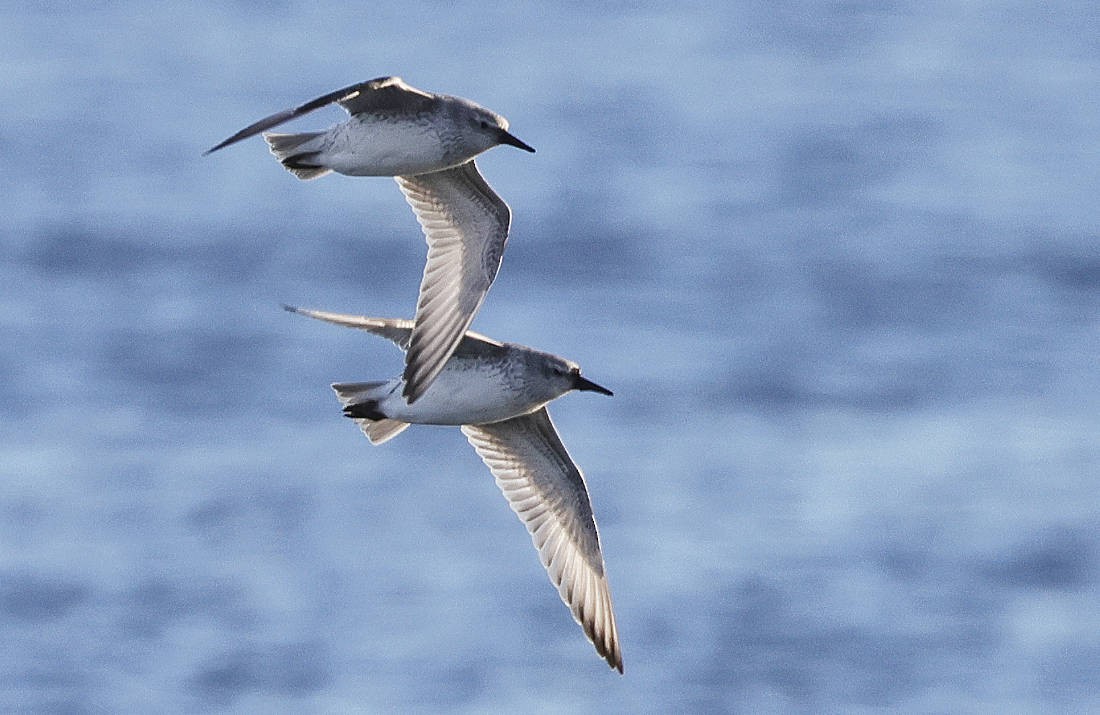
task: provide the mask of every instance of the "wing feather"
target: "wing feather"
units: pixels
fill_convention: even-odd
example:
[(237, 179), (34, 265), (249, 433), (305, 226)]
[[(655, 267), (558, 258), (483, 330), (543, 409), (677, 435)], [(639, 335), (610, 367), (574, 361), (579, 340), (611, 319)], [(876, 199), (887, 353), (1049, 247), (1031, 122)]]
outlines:
[[(509, 504), (526, 526), (551, 581), (597, 651), (614, 668), (622, 672), (622, 657), (598, 533), (583, 475), (562, 444), (545, 407), (530, 414), (491, 424), (462, 426), (462, 431), (490, 470)], [(536, 494), (541, 504), (530, 506), (531, 496)]]
[(403, 350), (407, 349), (413, 326), (413, 321), (402, 319), (390, 319), (359, 316), (307, 309), (287, 305), (283, 305), (285, 310), (308, 317), (342, 326), (360, 329), (390, 340)]
[(509, 231), (510, 209), (478, 172), (475, 162), (471, 160), (457, 167), (421, 175), (395, 177), (399, 186), (422, 228), (428, 245), (428, 251), (404, 373), (404, 395), (410, 404), (420, 397), (443, 368), (469, 327), (498, 271)]
[(370, 112), (382, 114), (428, 111), (437, 98), (432, 95), (407, 85), (398, 77), (380, 77), (336, 90), (295, 107), (277, 112), (253, 123), (206, 151), (205, 155), (261, 133), (328, 105), (337, 103), (351, 114)]
[[(407, 350), (414, 323), (413, 320), (380, 318), (322, 311), (284, 305), (286, 311), (334, 324), (363, 330), (390, 340), (403, 350)], [(482, 354), (488, 346), (500, 348), (504, 344), (473, 331), (467, 331), (460, 345), (460, 350), (465, 350), (472, 354)]]

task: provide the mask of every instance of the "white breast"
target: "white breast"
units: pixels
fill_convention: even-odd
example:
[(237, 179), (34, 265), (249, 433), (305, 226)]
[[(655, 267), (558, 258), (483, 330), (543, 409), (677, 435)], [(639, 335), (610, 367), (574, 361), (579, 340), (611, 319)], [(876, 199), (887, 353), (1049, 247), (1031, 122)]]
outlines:
[(516, 385), (497, 364), (474, 360), (452, 359), (419, 400), (410, 407), (399, 394), (392, 395), (381, 407), (384, 413), (389, 417), (413, 423), (451, 425), (476, 424), (494, 422), (525, 414), (544, 404), (548, 400), (530, 395)]
[(332, 142), (323, 152), (322, 160), (325, 165), (340, 173), (353, 176), (385, 176), (414, 175), (448, 168), (449, 164), (445, 159), (445, 147), (438, 132), (428, 120), (419, 118), (375, 120), (357, 117), (333, 128)]

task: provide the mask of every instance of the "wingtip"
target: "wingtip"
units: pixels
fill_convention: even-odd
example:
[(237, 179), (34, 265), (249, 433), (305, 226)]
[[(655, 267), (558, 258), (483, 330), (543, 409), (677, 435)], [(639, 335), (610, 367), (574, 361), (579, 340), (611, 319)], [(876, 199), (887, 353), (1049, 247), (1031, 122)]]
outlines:
[(610, 641), (603, 644), (603, 648), (596, 644), (596, 640), (592, 639), (593, 645), (596, 645), (597, 652), (607, 663), (612, 670), (617, 671), (621, 676), (624, 672), (624, 669), (622, 656), (617, 637), (613, 631)]
[[(605, 643), (603, 647), (597, 646), (597, 652), (607, 663), (611, 670), (616, 671), (621, 675), (624, 674), (624, 668), (623, 661), (617, 638), (613, 638), (609, 643)], [(597, 645), (593, 639), (593, 645)]]
[(283, 303), (281, 306), (283, 310), (292, 313), (299, 313), (300, 309), (295, 306)]

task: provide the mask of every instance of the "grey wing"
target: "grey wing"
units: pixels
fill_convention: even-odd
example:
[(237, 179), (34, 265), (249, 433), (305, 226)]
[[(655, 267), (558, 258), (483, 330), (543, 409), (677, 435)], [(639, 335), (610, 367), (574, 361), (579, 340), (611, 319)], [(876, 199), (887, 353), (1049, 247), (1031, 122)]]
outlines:
[(562, 444), (545, 407), (530, 414), (491, 424), (462, 426), (462, 431), (490, 470), (513, 510), (525, 525), (553, 584), (599, 654), (614, 668), (622, 672), (623, 666), (615, 619), (597, 529), (583, 475)]
[(419, 175), (394, 177), (422, 228), (428, 244), (428, 255), (421, 284), (410, 345), (406, 359), (404, 396), (410, 404), (420, 397), (443, 368), (469, 327), (497, 273), (509, 233), (510, 209), (481, 176), (471, 160), (455, 168)]
[(406, 84), (400, 77), (393, 76), (376, 79), (357, 85), (358, 89), (339, 99), (338, 103), (352, 115), (363, 113), (395, 114), (414, 114), (427, 111), (436, 105), (438, 98), (430, 94)]
[[(205, 152), (206, 155), (299, 117), (330, 104), (338, 103), (351, 113), (361, 111), (357, 107), (388, 102), (413, 101), (415, 97), (420, 96), (419, 101), (427, 101), (431, 99), (429, 95), (409, 87), (396, 77), (382, 77), (359, 83), (334, 91), (293, 108), (281, 111), (264, 118), (248, 126)], [(373, 96), (375, 99), (364, 99)]]
[[(337, 313), (307, 309), (288, 305), (283, 305), (284, 310), (333, 324), (360, 329), (390, 340), (403, 350), (407, 350), (412, 329), (414, 324), (412, 320), (379, 318)], [(502, 343), (472, 331), (467, 331), (462, 342), (470, 344), (470, 349), (480, 351), (484, 349), (473, 345), (503, 347)]]
[(401, 319), (394, 319), (376, 318), (320, 311), (284, 305), (284, 310), (319, 320), (343, 326), (361, 329), (390, 340), (403, 350), (407, 349), (413, 325), (413, 321)]

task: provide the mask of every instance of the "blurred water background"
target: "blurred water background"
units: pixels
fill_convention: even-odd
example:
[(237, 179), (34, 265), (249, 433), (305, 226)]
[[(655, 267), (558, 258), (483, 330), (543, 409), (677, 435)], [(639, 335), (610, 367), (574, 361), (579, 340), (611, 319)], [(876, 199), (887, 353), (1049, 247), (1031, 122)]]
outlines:
[[(290, 2), (159, 4), (123, 1), (78, 5), (5, 3), (0, 11), (0, 143), (5, 165), (0, 280), (0, 710), (54, 712), (320, 712), (1049, 711), (1100, 708), (1100, 499), (1100, 251), (1100, 150), (1100, 12), (1089, 2), (376, 3)], [(497, 147), (478, 162), (514, 212), (512, 240), (475, 330), (570, 357), (617, 395), (571, 394), (551, 407), (563, 439), (588, 476), (617, 610), (627, 674), (611, 674), (557, 601), (525, 533), (457, 429), (418, 427), (375, 449), (340, 414), (328, 382), (384, 378), (400, 371), (401, 355), (382, 339), (288, 315), (279, 304), (388, 316), (411, 316), (423, 263), (424, 239), (392, 180), (331, 177), (300, 183), (276, 164), (258, 138), (205, 158), (200, 152), (257, 118), (353, 82), (392, 73), (423, 89), (466, 96), (504, 114), (537, 155)], [(335, 107), (291, 126), (324, 128), (343, 116)]]

